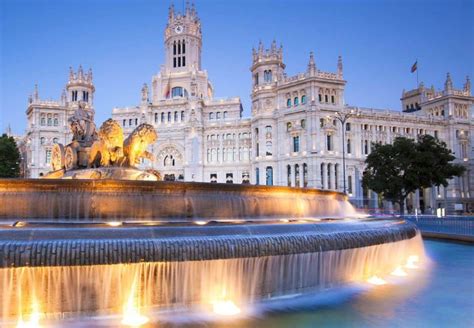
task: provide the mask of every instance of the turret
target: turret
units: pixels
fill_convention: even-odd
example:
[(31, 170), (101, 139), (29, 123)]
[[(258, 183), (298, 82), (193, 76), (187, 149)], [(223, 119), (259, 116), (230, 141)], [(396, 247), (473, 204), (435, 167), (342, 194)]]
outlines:
[(284, 72), (285, 66), (283, 62), (282, 49), (282, 45), (278, 48), (275, 41), (273, 41), (270, 48), (265, 50), (262, 42), (259, 42), (258, 51), (252, 50), (252, 58), (253, 60), (251, 70), (255, 86), (258, 85), (269, 84), (281, 80)]
[(187, 1), (184, 13), (176, 12), (172, 4), (169, 9), (168, 22), (165, 31), (165, 44), (166, 54), (165, 65), (168, 71), (188, 71), (193, 64), (199, 70), (201, 70), (201, 51), (202, 43), (201, 24), (193, 3), (192, 7)]
[(145, 82), (141, 90), (141, 100), (142, 104), (147, 104), (149, 101), (149, 93), (148, 86)]
[(67, 97), (67, 101), (74, 103), (81, 101), (92, 107), (93, 101), (93, 95), (95, 91), (95, 88), (93, 84), (93, 78), (91, 69), (85, 74), (81, 65), (76, 74), (70, 66), (69, 78), (68, 82), (66, 86)]

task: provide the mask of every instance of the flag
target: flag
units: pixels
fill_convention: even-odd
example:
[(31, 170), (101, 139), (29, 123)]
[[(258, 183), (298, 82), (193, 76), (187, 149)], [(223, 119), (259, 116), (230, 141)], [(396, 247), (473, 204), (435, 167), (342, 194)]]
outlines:
[(411, 69), (411, 73), (414, 73), (417, 69), (417, 61), (414, 61), (416, 62), (412, 65)]

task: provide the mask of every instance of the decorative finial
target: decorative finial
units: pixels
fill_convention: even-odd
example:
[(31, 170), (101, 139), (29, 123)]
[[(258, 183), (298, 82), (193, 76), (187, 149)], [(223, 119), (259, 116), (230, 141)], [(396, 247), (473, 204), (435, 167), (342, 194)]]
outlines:
[(84, 75), (82, 65), (80, 65), (78, 71), (78, 79), (80, 80), (84, 80)]
[(451, 91), (453, 89), (453, 85), (450, 74), (448, 71), (447, 76), (445, 83), (445, 90), (447, 91)]
[(39, 98), (38, 86), (39, 85), (35, 84), (34, 89), (33, 99), (34, 99), (35, 101), (40, 99)]
[(308, 65), (308, 71), (310, 74), (314, 74), (316, 71), (316, 66), (314, 58), (314, 54), (313, 51), (311, 51)]
[(175, 12), (174, 4), (172, 3), (169, 7), (169, 20), (173, 20)]
[(471, 91), (471, 86), (470, 77), (468, 76), (466, 76), (466, 81), (464, 85), (464, 92), (466, 92), (469, 96)]
[(338, 57), (337, 69), (338, 73), (338, 77), (341, 78), (343, 77), (343, 66), (342, 57), (340, 54)]
[(72, 67), (70, 65), (69, 70), (69, 81), (73, 81), (75, 79), (74, 76), (74, 72)]
[(142, 95), (141, 99), (143, 103), (149, 102), (148, 101), (149, 98), (148, 93), (148, 87), (146, 83), (144, 83), (141, 92), (142, 90)]
[(92, 83), (93, 79), (93, 75), (92, 70), (93, 69), (89, 68), (87, 76), (87, 81), (91, 83)]
[(275, 39), (272, 41), (271, 48), (271, 52), (274, 53), (276, 52), (277, 47)]
[(262, 41), (259, 41), (258, 53), (261, 54), (263, 54), (264, 49)]

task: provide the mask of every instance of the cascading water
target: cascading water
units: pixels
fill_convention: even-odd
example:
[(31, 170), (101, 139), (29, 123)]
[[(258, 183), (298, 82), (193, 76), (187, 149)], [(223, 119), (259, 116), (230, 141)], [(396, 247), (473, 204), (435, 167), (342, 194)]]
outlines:
[[(163, 311), (215, 313), (229, 315), (243, 312), (259, 303), (297, 294), (309, 295), (330, 288), (369, 280), (378, 283), (393, 272), (401, 274), (425, 259), (422, 239), (413, 225), (402, 220), (388, 220), (342, 219), (358, 216), (342, 194), (310, 190), (264, 187), (211, 185), (186, 183), (178, 184), (125, 181), (21, 181), (7, 180), (0, 183), (0, 324), (24, 326), (45, 317), (62, 321), (64, 317), (111, 316), (119, 317), (114, 325), (139, 325), (151, 318), (157, 319)], [(14, 201), (18, 206), (6, 206)]]

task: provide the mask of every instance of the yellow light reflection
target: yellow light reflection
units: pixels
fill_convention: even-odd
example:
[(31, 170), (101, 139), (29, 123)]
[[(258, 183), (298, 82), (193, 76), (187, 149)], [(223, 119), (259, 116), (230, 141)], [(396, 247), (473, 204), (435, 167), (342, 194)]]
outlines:
[(386, 283), (386, 281), (381, 278), (377, 276), (373, 276), (367, 280), (367, 282), (375, 285), (385, 285)]
[(419, 257), (416, 255), (412, 255), (408, 257), (405, 267), (410, 269), (414, 269), (418, 268), (417, 262), (419, 262)]
[(19, 328), (41, 328), (40, 321), (40, 314), (39, 305), (37, 301), (33, 301), (31, 309), (33, 310), (29, 316), (29, 320), (24, 322), (23, 317), (21, 314), (16, 327)]
[(122, 222), (114, 221), (110, 221), (112, 222), (107, 222), (106, 224), (113, 227), (121, 226), (122, 224)]
[(195, 224), (200, 225), (205, 225), (209, 222), (205, 221), (194, 221)]
[(129, 297), (124, 307), (123, 319), (121, 320), (122, 325), (133, 327), (139, 327), (145, 324), (149, 321), (149, 318), (141, 314), (140, 314), (138, 302), (138, 298), (136, 294), (137, 286), (137, 279), (135, 276), (131, 289)]
[(399, 266), (399, 267), (396, 268), (391, 274), (391, 275), (396, 276), (407, 276), (407, 273), (402, 269), (403, 268)]
[(216, 301), (212, 302), (213, 308), (213, 312), (220, 315), (230, 316), (239, 314), (242, 311), (230, 300), (224, 300), (220, 301)]

